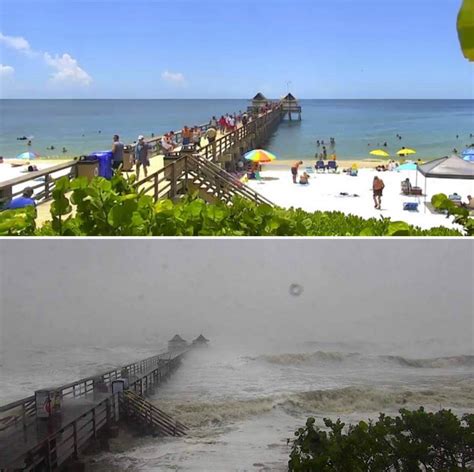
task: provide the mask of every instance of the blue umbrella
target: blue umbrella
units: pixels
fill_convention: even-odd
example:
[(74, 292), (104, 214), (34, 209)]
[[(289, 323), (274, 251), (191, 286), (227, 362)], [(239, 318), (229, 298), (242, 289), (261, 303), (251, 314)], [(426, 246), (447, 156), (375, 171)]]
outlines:
[(406, 170), (416, 170), (417, 168), (417, 164), (413, 162), (408, 162), (397, 167), (397, 171)]
[(37, 153), (29, 151), (21, 153), (17, 157), (17, 159), (34, 159), (39, 157), (39, 155)]
[(474, 147), (469, 147), (471, 148), (467, 148), (462, 152), (462, 156), (464, 160), (473, 162), (474, 160)]

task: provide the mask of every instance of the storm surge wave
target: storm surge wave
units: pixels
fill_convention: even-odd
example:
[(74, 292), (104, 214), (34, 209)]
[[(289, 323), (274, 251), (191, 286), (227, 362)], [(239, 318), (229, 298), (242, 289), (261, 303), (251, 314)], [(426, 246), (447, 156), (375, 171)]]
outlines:
[(279, 407), (291, 416), (314, 415), (347, 414), (369, 412), (396, 411), (401, 408), (416, 408), (423, 406), (429, 409), (450, 408), (460, 409), (465, 412), (474, 412), (474, 381), (467, 380), (450, 387), (443, 387), (436, 389), (412, 389), (394, 388), (388, 389), (354, 386), (342, 388), (322, 390), (316, 390), (263, 397), (247, 400), (230, 399), (226, 401), (206, 402), (183, 402), (168, 400), (162, 400), (154, 402), (160, 407), (179, 420), (192, 427), (202, 427), (210, 424), (223, 425), (269, 412)]
[(358, 353), (349, 353), (334, 351), (314, 351), (316, 352), (296, 353), (270, 354), (264, 354), (250, 359), (256, 361), (262, 361), (278, 365), (289, 365), (334, 363), (338, 364), (351, 362), (360, 364), (375, 363), (383, 363), (405, 367), (420, 368), (472, 367), (474, 367), (474, 355), (465, 355), (414, 359), (401, 356), (385, 355), (372, 356)]

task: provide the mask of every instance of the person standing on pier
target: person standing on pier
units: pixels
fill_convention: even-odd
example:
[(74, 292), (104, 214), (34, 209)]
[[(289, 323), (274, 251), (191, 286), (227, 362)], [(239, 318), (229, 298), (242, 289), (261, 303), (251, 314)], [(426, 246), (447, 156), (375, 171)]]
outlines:
[(144, 137), (145, 136), (141, 135), (138, 137), (138, 141), (135, 147), (135, 151), (134, 156), (135, 154), (136, 173), (137, 181), (139, 180), (140, 165), (142, 165), (144, 169), (145, 178), (148, 175), (147, 168), (150, 164), (148, 157), (148, 144), (144, 141)]
[(219, 120), (218, 125), (219, 123), (219, 129), (222, 134), (225, 132), (226, 126), (226, 118), (222, 115), (220, 119)]
[(112, 152), (113, 160), (112, 165), (113, 169), (118, 169), (123, 163), (123, 157), (124, 145), (120, 140), (119, 135), (114, 135), (113, 138)]
[(182, 130), (182, 143), (183, 147), (187, 146), (190, 144), (192, 133), (191, 129), (190, 129), (186, 124)]
[(196, 150), (200, 148), (201, 136), (201, 131), (199, 127), (197, 126), (195, 126), (193, 132), (192, 137), (194, 149)]
[(218, 123), (216, 118), (217, 117), (213, 116), (210, 121), (209, 126), (210, 128), (214, 128), (218, 129), (217, 128)]

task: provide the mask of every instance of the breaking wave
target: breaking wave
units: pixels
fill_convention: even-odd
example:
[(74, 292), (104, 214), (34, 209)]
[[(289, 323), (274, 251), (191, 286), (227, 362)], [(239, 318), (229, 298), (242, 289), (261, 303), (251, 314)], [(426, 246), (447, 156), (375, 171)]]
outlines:
[(452, 387), (444, 387), (437, 390), (427, 389), (412, 390), (400, 389), (385, 390), (373, 387), (349, 387), (337, 389), (317, 390), (265, 397), (249, 400), (234, 400), (215, 402), (193, 402), (181, 403), (168, 400), (155, 401), (157, 405), (180, 421), (191, 427), (201, 427), (209, 425), (223, 425), (254, 416), (264, 414), (276, 408), (280, 408), (288, 414), (297, 417), (304, 415), (348, 414), (362, 412), (396, 411), (401, 408), (417, 408), (421, 406), (434, 409), (447, 408), (458, 408), (468, 412), (474, 412), (474, 384), (469, 380)]
[(466, 355), (420, 359), (414, 359), (397, 356), (382, 355), (378, 356), (369, 356), (358, 353), (329, 352), (323, 351), (314, 351), (316, 352), (302, 353), (266, 354), (251, 358), (251, 360), (264, 361), (272, 364), (283, 365), (295, 365), (321, 363), (334, 363), (355, 362), (359, 363), (378, 362), (388, 363), (401, 366), (416, 368), (434, 368), (457, 367), (474, 367), (474, 355)]

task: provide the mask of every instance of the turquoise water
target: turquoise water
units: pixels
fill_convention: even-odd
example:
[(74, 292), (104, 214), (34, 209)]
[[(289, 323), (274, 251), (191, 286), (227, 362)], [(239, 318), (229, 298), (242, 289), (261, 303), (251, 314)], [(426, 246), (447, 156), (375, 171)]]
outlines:
[[(453, 148), (462, 149), (474, 140), (470, 135), (474, 130), (473, 100), (302, 100), (302, 122), (285, 122), (280, 125), (266, 147), (282, 159), (300, 158), (312, 158), (316, 150), (316, 138), (328, 141), (331, 136), (335, 138), (338, 157), (343, 159), (368, 157), (368, 150), (379, 147), (386, 141), (388, 145), (387, 149), (392, 155), (402, 146), (416, 148), (418, 157), (439, 157), (450, 153)], [(207, 122), (210, 117), (246, 109), (249, 100), (0, 100), (0, 156), (13, 157), (28, 149), (26, 142), (15, 140), (20, 136), (34, 136), (31, 149), (43, 156), (52, 155), (72, 156), (109, 148), (113, 134), (118, 133), (125, 142), (132, 142), (140, 133), (148, 136), (153, 132), (157, 134), (174, 129), (181, 129), (184, 124), (193, 125)], [(51, 145), (56, 146), (54, 151), (46, 150)], [(64, 155), (61, 151), (64, 146), (68, 151)], [(396, 134), (402, 135), (402, 140), (397, 139)]]

